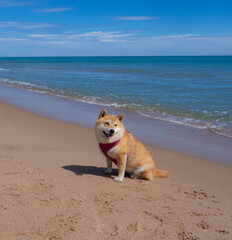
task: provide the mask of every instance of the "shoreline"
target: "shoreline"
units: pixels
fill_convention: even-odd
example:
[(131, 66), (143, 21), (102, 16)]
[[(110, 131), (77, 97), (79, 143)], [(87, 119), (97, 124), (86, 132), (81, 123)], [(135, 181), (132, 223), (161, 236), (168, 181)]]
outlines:
[[(106, 103), (95, 101), (96, 97), (92, 96), (84, 96), (77, 98), (77, 96), (73, 96), (65, 95), (53, 92), (51, 89), (45, 88), (24, 82), (11, 81), (9, 82), (3, 79), (0, 85), (1, 86), (20, 89), (24, 91), (28, 91), (41, 94), (49, 95), (55, 97), (62, 98), (69, 101), (75, 101), (80, 102), (86, 104), (91, 104), (104, 107), (120, 109), (124, 111), (133, 113), (144, 117), (149, 118), (160, 121), (169, 122), (167, 123), (175, 124), (201, 130), (209, 131), (217, 135), (227, 138), (232, 138), (232, 135), (230, 135), (226, 132), (221, 131), (221, 127), (214, 125), (217, 123), (211, 123), (206, 120), (199, 120), (189, 117), (190, 122), (184, 121), (183, 116), (179, 116), (180, 119), (178, 119), (178, 116), (172, 115), (165, 113), (165, 117), (163, 117), (154, 113), (147, 112), (141, 109), (137, 109), (137, 110), (126, 107), (125, 108), (126, 104)], [(200, 122), (200, 124), (196, 125), (196, 122)]]
[[(166, 179), (156, 179), (152, 182), (148, 181), (131, 179), (126, 177), (122, 183), (113, 182), (113, 176), (105, 176), (104, 171), (106, 166), (105, 159), (98, 149), (93, 129), (43, 117), (36, 114), (5, 103), (0, 103), (1, 112), (0, 117), (1, 132), (0, 147), (0, 183), (0, 212), (4, 217), (0, 219), (0, 235), (2, 240), (49, 239), (81, 239), (112, 240), (116, 237), (122, 239), (176, 239), (231, 239), (232, 235), (230, 225), (232, 208), (231, 204), (232, 192), (231, 188), (232, 176), (232, 168), (216, 163), (205, 161), (192, 157), (156, 147), (146, 145), (149, 151), (153, 154), (157, 167), (170, 171), (170, 177)], [(115, 165), (113, 175), (117, 173)]]
[(142, 116), (134, 112), (123, 110), (119, 108), (108, 107), (96, 104), (87, 103), (75, 100), (72, 100), (57, 96), (34, 92), (6, 86), (0, 86), (0, 98), (5, 102), (21, 108), (38, 114), (42, 116), (93, 128), (96, 120), (96, 117), (103, 108), (107, 108), (111, 114), (117, 114), (126, 113), (125, 126), (137, 137), (141, 139), (144, 143), (165, 149), (203, 159), (203, 160), (217, 162), (232, 166), (232, 161), (231, 157), (232, 153), (232, 139), (221, 136), (204, 129), (199, 129), (165, 121)]

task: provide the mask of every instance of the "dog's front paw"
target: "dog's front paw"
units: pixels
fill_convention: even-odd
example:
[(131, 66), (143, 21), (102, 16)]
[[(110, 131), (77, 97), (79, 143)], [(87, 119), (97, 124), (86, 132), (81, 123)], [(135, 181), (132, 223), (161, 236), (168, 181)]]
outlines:
[(112, 170), (113, 169), (107, 168), (104, 172), (104, 173), (109, 174), (111, 174)]
[(123, 181), (123, 178), (117, 177), (116, 178), (115, 176), (114, 181), (121, 182)]

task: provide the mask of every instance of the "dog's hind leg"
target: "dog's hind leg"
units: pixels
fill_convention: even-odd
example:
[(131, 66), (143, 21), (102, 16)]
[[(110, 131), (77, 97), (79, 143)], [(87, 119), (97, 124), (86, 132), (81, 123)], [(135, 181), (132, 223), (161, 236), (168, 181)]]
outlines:
[(147, 168), (144, 166), (139, 166), (133, 173), (131, 176), (133, 178), (142, 178), (148, 180), (153, 181), (154, 177), (153, 175), (153, 171), (149, 169), (145, 169)]
[(137, 179), (140, 178), (140, 177), (134, 174), (132, 174), (129, 176), (133, 179)]
[(140, 177), (147, 180), (153, 181), (154, 177), (153, 176), (153, 171), (149, 170), (151, 171), (145, 171), (140, 173)]

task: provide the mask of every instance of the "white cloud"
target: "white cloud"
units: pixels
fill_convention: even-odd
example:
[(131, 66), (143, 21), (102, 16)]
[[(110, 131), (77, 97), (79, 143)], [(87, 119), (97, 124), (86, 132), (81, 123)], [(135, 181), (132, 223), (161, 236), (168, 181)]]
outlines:
[(148, 20), (156, 20), (161, 19), (157, 17), (145, 16), (120, 16), (113, 18), (116, 20), (126, 20), (133, 21)]
[(25, 41), (28, 39), (22, 38), (0, 38), (0, 41), (4, 41), (2, 42), (7, 41), (5, 42), (12, 41)]
[(93, 40), (106, 41), (110, 42), (117, 41), (123, 41), (128, 40), (129, 37), (135, 36), (134, 34), (130, 33), (124, 33), (120, 31), (105, 32), (101, 31), (91, 31), (93, 32), (88, 32), (77, 34), (64, 34), (60, 35), (52, 34), (37, 34), (29, 35), (28, 37), (32, 38), (49, 39), (53, 39), (62, 40), (66, 39), (67, 40), (74, 41)]
[(0, 28), (5, 28), (22, 29), (36, 29), (47, 28), (54, 27), (57, 25), (46, 23), (36, 23), (20, 22), (0, 22)]
[(88, 32), (76, 34), (36, 34), (28, 35), (29, 38), (32, 38), (45, 41), (51, 40), (59, 42), (62, 41), (69, 41), (70, 43), (75, 42), (87, 41), (112, 42), (148, 42), (156, 44), (158, 42), (162, 43), (163, 42), (167, 42), (171, 43), (171, 41), (187, 41), (194, 40), (192, 41), (201, 40), (213, 40), (225, 38), (230, 38), (232, 37), (220, 34), (192, 34), (171, 35), (151, 36), (147, 36), (145, 37), (134, 33), (127, 33), (120, 31), (102, 32), (104, 31), (91, 31), (93, 32)]
[(53, 34), (45, 34), (47, 35), (41, 34), (31, 34), (33, 35), (29, 35), (28, 37), (37, 38), (50, 38), (59, 37), (59, 35)]
[(193, 37), (200, 36), (200, 34), (183, 34), (181, 35), (171, 35), (163, 36), (159, 36), (159, 38), (189, 38)]
[(171, 40), (177, 39), (175, 40), (181, 39), (190, 40), (205, 39), (209, 39), (207, 40), (218, 38), (223, 39), (221, 38), (226, 38), (231, 37), (223, 34), (182, 34), (180, 35), (168, 35), (158, 36), (144, 37), (140, 37), (140, 39), (149, 40), (149, 41), (158, 40), (164, 40), (173, 39)]
[(28, 2), (27, 0), (27, 2), (8, 0), (0, 0), (0, 7), (17, 7), (29, 5), (35, 4), (32, 2)]
[(71, 8), (65, 7), (61, 7), (59, 8), (53, 8), (41, 9), (35, 11), (37, 12), (48, 13), (61, 12), (70, 11), (73, 9)]
[(104, 39), (99, 39), (99, 41), (104, 42), (124, 42), (127, 40), (119, 39), (106, 39), (102, 38)]
[(116, 38), (114, 39), (123, 38), (127, 38), (125, 37), (133, 36), (133, 34), (129, 33), (124, 33), (120, 31), (103, 32), (101, 31), (96, 31), (92, 32), (88, 32), (80, 34), (76, 34), (72, 36), (81, 37), (96, 37), (102, 39), (109, 39), (109, 38), (111, 39)]
[(103, 35), (104, 33), (101, 31), (92, 31), (94, 32), (89, 32), (78, 34), (71, 35), (69, 36), (82, 37), (98, 37)]
[[(119, 31), (111, 31), (107, 32), (101, 31), (91, 31), (93, 32), (55, 34), (45, 34), (41, 33), (28, 35), (23, 37), (18, 37), (12, 38), (11, 36), (3, 38), (0, 38), (1, 46), (7, 46), (4, 48), (8, 49), (8, 43), (12, 45), (12, 42), (15, 41), (15, 51), (17, 52), (17, 46), (25, 46), (18, 50), (23, 56), (24, 54), (23, 49), (30, 47), (30, 54), (35, 55), (55, 55), (106, 55), (116, 55), (120, 56), (127, 55), (205, 55), (232, 54), (232, 36), (219, 34), (179, 34), (173, 35), (147, 36), (145, 37), (134, 33)], [(33, 51), (31, 52), (32, 47), (33, 47)]]

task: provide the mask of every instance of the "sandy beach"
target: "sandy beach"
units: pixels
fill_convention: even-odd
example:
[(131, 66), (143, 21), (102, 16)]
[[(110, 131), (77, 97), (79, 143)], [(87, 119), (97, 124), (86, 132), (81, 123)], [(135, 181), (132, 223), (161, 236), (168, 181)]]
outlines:
[[(122, 183), (113, 181), (113, 176), (104, 175), (105, 165), (105, 159), (98, 149), (93, 129), (45, 118), (4, 103), (0, 103), (0, 223), (0, 240), (63, 239), (67, 240), (86, 239), (106, 240), (121, 239), (189, 239), (193, 240), (202, 239), (232, 239), (232, 206), (231, 202), (232, 194), (232, 171), (230, 167), (206, 161), (152, 146), (147, 146), (154, 156), (157, 168), (168, 170), (170, 174), (169, 179), (156, 179), (152, 182), (141, 180), (134, 180), (126, 177)], [(115, 169), (114, 174), (118, 173)]]

